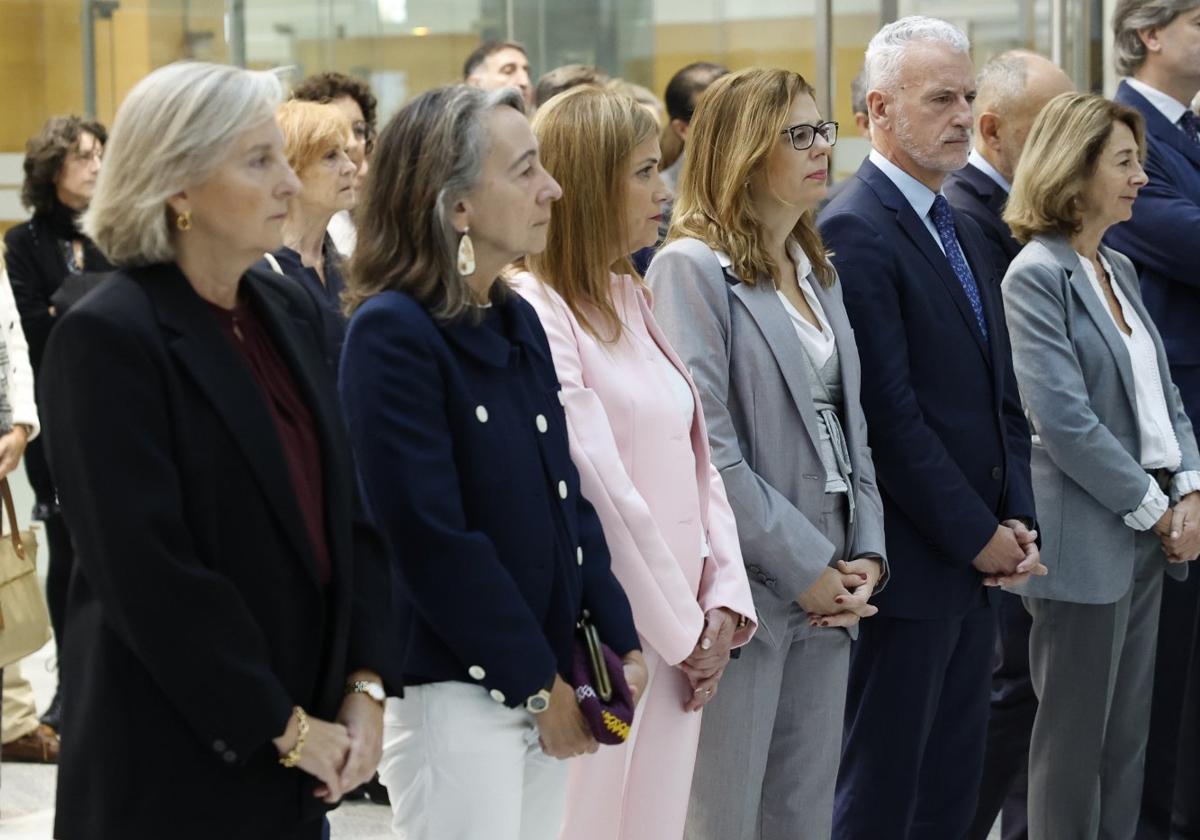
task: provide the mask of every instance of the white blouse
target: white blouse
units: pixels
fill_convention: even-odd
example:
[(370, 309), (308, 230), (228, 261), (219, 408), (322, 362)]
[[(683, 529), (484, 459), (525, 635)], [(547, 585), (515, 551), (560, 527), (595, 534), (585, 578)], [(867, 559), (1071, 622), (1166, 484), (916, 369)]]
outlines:
[(30, 427), (29, 440), (36, 438), (41, 430), (35, 400), (34, 378), (29, 359), (28, 345), (23, 330), (19, 313), (9, 279), (0, 256), (0, 330), (9, 358), (9, 369), (6, 373), (8, 392), (7, 396), (13, 412), (12, 422)]
[(819, 327), (808, 322), (781, 290), (775, 290), (792, 323), (794, 329), (815, 367), (819, 370), (833, 354), (836, 348), (836, 343), (826, 315), (819, 301), (813, 292), (809, 278), (812, 271), (811, 262), (797, 243), (789, 240), (788, 247), (789, 255), (795, 264), (798, 285), (808, 304), (818, 320)]
[(1081, 255), (1080, 259), (1092, 288), (1121, 335), (1130, 358), (1135, 386), (1136, 412), (1139, 420), (1140, 454), (1140, 465), (1147, 470), (1163, 468), (1174, 473), (1181, 465), (1182, 453), (1173, 426), (1158, 365), (1156, 346), (1150, 334), (1123, 292), (1107, 259), (1101, 253), (1099, 256), (1125, 320), (1131, 331), (1128, 336), (1121, 330), (1112, 311), (1091, 260)]

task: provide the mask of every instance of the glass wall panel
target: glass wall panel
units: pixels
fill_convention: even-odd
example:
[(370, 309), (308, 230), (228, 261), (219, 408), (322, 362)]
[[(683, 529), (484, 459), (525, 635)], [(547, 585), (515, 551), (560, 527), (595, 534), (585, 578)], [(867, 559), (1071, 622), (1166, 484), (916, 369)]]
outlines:
[(1051, 8), (1058, 1), (1067, 9), (1064, 64), (1073, 60), (1072, 23), (1086, 19), (1095, 36), (1088, 60), (1089, 78), (1102, 78), (1100, 39), (1108, 0), (842, 0), (833, 1), (830, 68), (816, 67), (816, 3), (828, 0), (0, 0), (0, 68), (7, 83), (6, 119), (0, 123), (0, 226), (20, 215), (13, 193), (24, 143), (48, 115), (86, 109), (84, 8), (93, 9), (94, 107), (100, 119), (110, 121), (121, 98), (148, 71), (177, 59), (242, 60), (252, 68), (290, 67), (293, 78), (334, 69), (369, 80), (380, 99), (380, 119), (386, 119), (408, 99), (435, 86), (462, 79), (462, 60), (484, 38), (512, 38), (527, 45), (534, 77), (564, 63), (588, 63), (662, 93), (671, 75), (689, 62), (712, 59), (735, 69), (756, 64), (791, 67), (817, 83), (828, 81), (833, 92), (830, 116), (844, 124), (834, 169), (838, 176), (849, 174), (867, 152), (866, 142), (852, 131), (849, 84), (861, 66), (864, 47), (885, 13), (938, 15), (961, 25), (973, 39), (977, 64), (1005, 49), (1020, 46), (1052, 53)]

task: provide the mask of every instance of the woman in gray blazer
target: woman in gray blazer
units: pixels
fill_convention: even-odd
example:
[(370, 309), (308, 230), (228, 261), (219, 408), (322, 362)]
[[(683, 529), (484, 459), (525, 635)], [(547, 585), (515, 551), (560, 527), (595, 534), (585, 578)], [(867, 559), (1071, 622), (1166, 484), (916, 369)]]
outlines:
[(812, 210), (824, 196), (830, 154), (838, 126), (821, 120), (808, 85), (798, 74), (781, 70), (750, 69), (721, 78), (707, 90), (694, 116), (668, 244), (656, 257), (647, 274), (659, 323), (693, 375), (704, 409), (713, 462), (722, 475), (735, 516), (761, 629), (730, 665), (704, 714), (686, 833), (693, 840), (826, 838), (830, 836), (853, 624), (877, 610), (867, 602), (885, 574), (883, 519), (859, 396), (859, 359), (835, 274), (813, 222)]
[(1135, 269), (1125, 256), (1100, 244), (1109, 226), (1129, 219), (1133, 201), (1146, 179), (1141, 163), (1145, 154), (1142, 119), (1136, 111), (1094, 95), (1070, 93), (1051, 100), (1032, 127), (1004, 217), (1025, 246), (1008, 271), (1002, 286), (1016, 373), (1034, 433), (1032, 477), (1043, 537), (1041, 556), (1050, 573), (1017, 587), (1033, 619), (1030, 647), (1031, 672), (1039, 703), (1030, 750), (1029, 837), (1033, 840), (1084, 840), (1134, 837), (1139, 812), (1163, 572), (1182, 579), (1200, 547), (1200, 452), (1170, 374), (1160, 336), (1142, 303)]

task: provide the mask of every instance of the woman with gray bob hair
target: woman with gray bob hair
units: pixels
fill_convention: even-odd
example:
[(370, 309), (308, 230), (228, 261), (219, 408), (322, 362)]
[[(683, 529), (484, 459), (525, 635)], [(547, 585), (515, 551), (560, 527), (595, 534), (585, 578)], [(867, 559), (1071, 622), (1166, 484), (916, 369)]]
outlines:
[[(134, 87), (117, 114), (86, 228), (118, 268), (61, 318), (50, 338), (39, 377), (48, 455), (77, 555), (66, 619), (77, 635), (61, 661), (63, 683), (79, 687), (63, 711), (72, 747), (61, 754), (55, 837), (314, 839), (321, 837), (324, 810), (372, 776), (382, 747), (383, 656), (378, 652), (390, 617), (390, 576), (371, 532), (355, 514), (355, 472), (324, 356), (321, 318), (314, 300), (288, 279), (249, 269), (264, 253), (281, 247), (281, 223), (298, 188), (274, 114), (282, 93), (273, 74), (188, 62), (156, 70)], [(152, 731), (162, 762), (128, 748), (128, 732)]]
[(588, 616), (604, 642), (622, 659), (634, 698), (646, 687), (646, 672), (628, 601), (612, 573), (599, 518), (582, 493), (569, 450), (565, 415), (547, 336), (533, 308), (500, 278), (511, 262), (545, 249), (552, 204), (563, 192), (540, 162), (537, 143), (516, 90), (490, 93), (459, 84), (426, 92), (400, 110), (379, 136), (348, 284), (351, 318), (340, 362), (339, 386), (368, 511), (386, 538), (397, 583), (397, 615), (401, 628), (391, 647), (405, 684), (404, 697), (387, 700), (380, 778), (388, 789), (397, 833), (409, 840), (528, 840), (558, 836), (564, 809), (567, 758), (599, 749), (570, 684), (576, 621)]

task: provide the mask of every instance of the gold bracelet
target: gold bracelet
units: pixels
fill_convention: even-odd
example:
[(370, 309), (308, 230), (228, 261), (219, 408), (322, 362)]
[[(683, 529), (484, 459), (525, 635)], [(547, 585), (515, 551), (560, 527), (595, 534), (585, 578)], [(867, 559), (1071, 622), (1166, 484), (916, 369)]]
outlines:
[(300, 706), (295, 706), (293, 712), (297, 719), (298, 734), (296, 743), (290, 751), (279, 758), (279, 763), (286, 768), (293, 768), (300, 762), (301, 754), (309, 729), (307, 715)]

